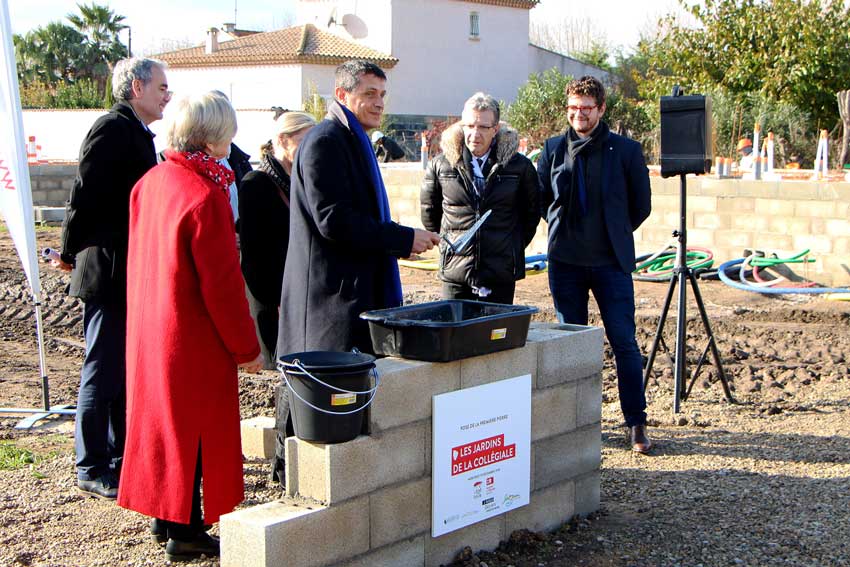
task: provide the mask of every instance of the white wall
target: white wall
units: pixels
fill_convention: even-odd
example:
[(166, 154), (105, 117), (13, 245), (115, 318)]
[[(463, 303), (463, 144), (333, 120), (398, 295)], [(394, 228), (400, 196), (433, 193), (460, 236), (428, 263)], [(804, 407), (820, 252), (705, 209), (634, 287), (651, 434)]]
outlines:
[(175, 94), (175, 99), (185, 93), (220, 90), (229, 96), (235, 108), (246, 109), (266, 109), (272, 106), (280, 106), (286, 108), (300, 108), (302, 92), (302, 72), (300, 64), (271, 66), (204, 68), (171, 68), (167, 70), (169, 87)]
[[(449, 0), (393, 0), (393, 22), (392, 55), (401, 60), (389, 73), (388, 112), (398, 114), (458, 115), (464, 101), (476, 91), (484, 91), (510, 103), (515, 99), (518, 87), (526, 82), (528, 75), (528, 42), (529, 10)], [(480, 14), (480, 40), (469, 40), (469, 15), (472, 10)]]
[(591, 65), (587, 65), (579, 61), (540, 47), (528, 44), (529, 66), (529, 73), (541, 73), (552, 68), (556, 68), (561, 74), (573, 76), (575, 78), (587, 75), (592, 75), (604, 82), (607, 81), (609, 74), (603, 70)]
[[(23, 117), (25, 136), (35, 135), (38, 144), (42, 146), (43, 156), (46, 160), (77, 162), (80, 146), (92, 124), (106, 110), (88, 110), (84, 111), (66, 110), (24, 110)], [(255, 162), (259, 156), (259, 146), (270, 138), (273, 125), (273, 114), (271, 110), (237, 110), (238, 129), (234, 142), (250, 155)], [(164, 121), (158, 121), (151, 124), (151, 128), (157, 135), (154, 140), (157, 152), (165, 148)]]

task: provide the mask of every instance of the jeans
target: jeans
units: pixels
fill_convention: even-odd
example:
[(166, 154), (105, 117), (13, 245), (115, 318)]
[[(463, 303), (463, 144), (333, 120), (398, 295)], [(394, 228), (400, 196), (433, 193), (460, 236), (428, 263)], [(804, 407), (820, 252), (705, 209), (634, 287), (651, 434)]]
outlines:
[(628, 426), (642, 425), (646, 423), (646, 403), (643, 385), (642, 360), (635, 336), (636, 331), (633, 282), (630, 274), (625, 273), (616, 265), (590, 267), (567, 264), (551, 260), (548, 269), (550, 288), (559, 320), (563, 323), (586, 325), (588, 321), (588, 291), (592, 292), (598, 304), (606, 335), (614, 353), (617, 372), (620, 406)]
[(119, 475), (123, 456), (126, 428), (126, 368), (125, 361), (126, 305), (122, 302), (107, 302), (89, 301), (84, 304), (84, 331), (86, 347), (77, 404), (75, 426), (75, 441), (77, 476), (81, 480), (94, 480), (113, 471)]

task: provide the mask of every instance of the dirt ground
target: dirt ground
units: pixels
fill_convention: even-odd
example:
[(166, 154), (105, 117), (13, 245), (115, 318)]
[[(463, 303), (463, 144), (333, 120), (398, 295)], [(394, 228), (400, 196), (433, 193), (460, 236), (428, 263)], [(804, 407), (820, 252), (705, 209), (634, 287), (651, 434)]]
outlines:
[[(850, 303), (809, 296), (766, 296), (732, 289), (719, 282), (701, 281), (700, 286), (736, 403), (727, 403), (713, 365), (703, 368), (679, 414), (672, 414), (672, 372), (667, 356), (659, 356), (648, 389), (650, 432), (657, 446), (651, 456), (632, 455), (625, 442), (610, 349), (606, 346), (603, 380), (602, 467), (601, 510), (587, 518), (574, 519), (552, 533), (515, 533), (494, 552), (464, 551), (454, 564), (495, 567), (555, 565), (613, 566), (850, 565)], [(148, 537), (146, 518), (104, 501), (86, 498), (75, 490), (72, 421), (49, 419), (30, 430), (14, 429), (20, 418), (0, 415), (0, 449), (27, 451), (17, 467), (0, 458), (0, 565), (68, 566), (73, 565), (164, 565), (164, 554)], [(35, 321), (23, 272), (7, 232), (0, 233), (0, 407), (39, 407), (41, 399)], [(51, 400), (54, 405), (75, 403), (83, 345), (80, 305), (63, 294), (68, 279), (45, 266), (42, 272), (45, 348)], [(649, 349), (668, 285), (636, 281), (638, 340), (645, 355)], [(240, 377), (241, 416), (273, 415), (274, 372)], [(555, 320), (545, 275), (537, 275), (520, 282), (515, 303), (539, 306), (538, 320)], [(256, 459), (245, 462), (246, 506), (273, 500), (279, 492), (267, 482), (267, 464)], [(438, 299), (439, 287), (432, 272), (402, 268), (407, 302)], [(705, 347), (705, 335), (692, 300), (688, 306), (688, 357), (691, 370)], [(39, 230), (38, 246), (57, 246), (58, 228)], [(675, 316), (665, 325), (666, 344), (674, 345)], [(218, 561), (198, 560), (194, 565), (218, 566)]]

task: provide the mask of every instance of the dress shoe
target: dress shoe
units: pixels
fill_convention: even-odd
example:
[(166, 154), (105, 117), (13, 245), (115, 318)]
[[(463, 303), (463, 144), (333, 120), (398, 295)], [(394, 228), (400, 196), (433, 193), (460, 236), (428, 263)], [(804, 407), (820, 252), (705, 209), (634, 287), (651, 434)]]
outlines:
[(642, 454), (648, 454), (652, 446), (652, 443), (646, 432), (646, 425), (629, 426), (629, 441), (631, 445), (632, 451)]
[(157, 544), (164, 545), (168, 542), (167, 527), (165, 526), (165, 522), (157, 518), (153, 518), (151, 521), (150, 526), (151, 539)]
[(77, 484), (78, 490), (89, 495), (101, 498), (113, 500), (117, 498), (118, 490), (118, 481), (112, 473), (107, 473), (94, 480), (86, 480), (78, 479)]
[(168, 540), (165, 550), (166, 560), (174, 562), (190, 561), (204, 555), (208, 557), (216, 557), (220, 555), (220, 543), (218, 539), (204, 532), (199, 532), (192, 540), (186, 541), (179, 540), (172, 538)]

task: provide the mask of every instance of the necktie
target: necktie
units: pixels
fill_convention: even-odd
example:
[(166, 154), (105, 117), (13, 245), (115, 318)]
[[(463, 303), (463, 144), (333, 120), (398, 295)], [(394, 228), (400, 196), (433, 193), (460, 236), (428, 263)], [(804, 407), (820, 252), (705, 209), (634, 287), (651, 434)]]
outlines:
[(477, 193), (480, 195), (483, 193), (485, 184), (485, 179), (483, 176), (483, 172), (484, 158), (473, 158), (475, 162), (478, 167), (478, 171), (474, 173), (474, 182)]

